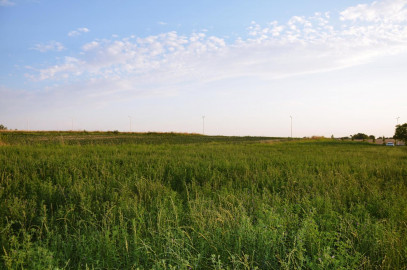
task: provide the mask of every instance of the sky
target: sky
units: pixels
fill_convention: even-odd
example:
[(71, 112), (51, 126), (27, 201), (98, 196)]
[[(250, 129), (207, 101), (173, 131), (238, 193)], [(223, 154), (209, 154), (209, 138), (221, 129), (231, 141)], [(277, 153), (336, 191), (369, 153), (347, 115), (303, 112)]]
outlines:
[(28, 130), (104, 130), (203, 133), (213, 135), (262, 136), (289, 137), (291, 133), (295, 137), (313, 136), (340, 137), (362, 132), (370, 135), (390, 137), (394, 135), (395, 124), (407, 122), (407, 0), (350, 1), (296, 0), (175, 1), (103, 0), (72, 1), (30, 0), (0, 0), (0, 123), (11, 129)]

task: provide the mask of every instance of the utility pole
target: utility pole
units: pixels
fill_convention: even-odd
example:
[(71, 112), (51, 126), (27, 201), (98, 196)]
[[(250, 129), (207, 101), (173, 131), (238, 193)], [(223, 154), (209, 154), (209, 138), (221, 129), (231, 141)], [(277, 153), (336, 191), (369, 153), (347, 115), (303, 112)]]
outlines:
[(291, 122), (291, 139), (292, 137), (292, 116), (290, 116)]
[(130, 132), (132, 132), (132, 117), (131, 116), (127, 116), (129, 117), (130, 125)]
[(203, 131), (202, 133), (204, 136), (205, 132), (205, 123), (204, 119), (205, 121), (205, 116), (202, 116), (203, 124)]
[[(397, 127), (399, 124), (399, 119), (400, 117), (399, 116), (395, 118), (397, 121)], [(395, 139), (395, 144), (397, 147), (397, 139)]]

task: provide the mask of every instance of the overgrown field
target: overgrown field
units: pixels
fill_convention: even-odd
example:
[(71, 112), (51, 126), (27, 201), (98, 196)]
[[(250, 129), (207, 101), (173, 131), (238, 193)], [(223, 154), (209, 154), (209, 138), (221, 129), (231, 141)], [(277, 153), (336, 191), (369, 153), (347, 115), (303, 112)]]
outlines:
[(326, 140), (314, 141), (283, 141), (271, 143), (259, 143), (270, 138), (205, 137), (197, 135), (151, 134), (19, 133), (0, 133), (0, 268), (13, 269), (205, 269), (407, 269), (407, 147), (388, 147), (369, 144)]

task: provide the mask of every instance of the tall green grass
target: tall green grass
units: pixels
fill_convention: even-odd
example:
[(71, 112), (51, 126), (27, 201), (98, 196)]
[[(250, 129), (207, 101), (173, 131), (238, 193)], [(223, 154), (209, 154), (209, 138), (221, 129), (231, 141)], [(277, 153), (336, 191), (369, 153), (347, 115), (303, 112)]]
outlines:
[[(328, 141), (304, 141), (267, 144), (254, 142), (262, 138), (246, 140), (226, 137), (221, 140), (200, 139), (198, 135), (171, 135), (161, 140), (151, 141), (151, 135), (138, 134), (137, 144), (131, 138), (120, 141), (108, 140), (103, 143), (75, 143), (57, 142), (51, 138), (47, 142), (35, 143), (33, 138), (3, 139), (8, 145), (0, 145), (0, 268), (16, 269), (258, 269), (407, 269), (407, 147), (385, 147), (366, 144)], [(181, 142), (186, 136), (194, 137), (185, 144)]]

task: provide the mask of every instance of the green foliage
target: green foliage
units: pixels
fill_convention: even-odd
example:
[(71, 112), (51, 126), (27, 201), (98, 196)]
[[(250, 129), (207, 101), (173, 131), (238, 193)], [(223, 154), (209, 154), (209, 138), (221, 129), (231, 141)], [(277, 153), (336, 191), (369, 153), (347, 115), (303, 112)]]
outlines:
[(152, 132), (148, 133), (121, 133), (117, 131), (107, 132), (91, 132), (87, 131), (77, 132), (68, 131), (56, 132), (34, 132), (16, 131), (4, 133), (2, 135), (3, 140), (12, 145), (60, 145), (61, 143), (69, 145), (108, 145), (131, 144), (184, 144), (207, 143), (250, 143), (275, 139), (282, 140), (280, 141), (287, 140), (282, 138), (262, 137), (240, 137), (218, 136), (206, 136), (195, 134), (169, 133), (156, 133)]
[(7, 130), (7, 126), (6, 128), (4, 125), (0, 124), (0, 130)]
[(296, 269), (405, 269), (407, 265), (406, 211), (407, 199), (407, 167), (401, 166), (407, 157), (407, 148), (390, 148), (361, 143), (331, 140), (275, 141), (260, 144), (268, 138), (211, 137), (181, 134), (152, 134), (14, 133), (2, 134), (8, 144), (0, 146), (0, 268), (11, 269)]
[(352, 139), (360, 140), (364, 140), (369, 138), (369, 136), (363, 133), (358, 133), (354, 135), (353, 134)]
[(397, 125), (396, 128), (394, 138), (400, 140), (404, 141), (406, 145), (407, 143), (407, 123), (406, 123), (402, 125)]

